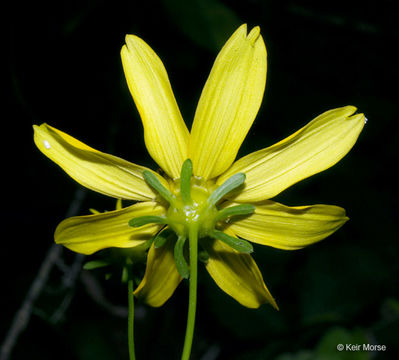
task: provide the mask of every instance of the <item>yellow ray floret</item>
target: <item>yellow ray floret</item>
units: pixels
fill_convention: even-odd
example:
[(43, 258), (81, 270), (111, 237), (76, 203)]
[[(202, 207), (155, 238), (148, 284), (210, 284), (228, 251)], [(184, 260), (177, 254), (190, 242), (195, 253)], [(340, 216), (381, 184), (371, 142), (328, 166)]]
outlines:
[[(238, 252), (222, 242), (218, 240), (210, 240), (203, 243), (209, 255), (209, 259), (206, 265), (206, 269), (219, 287), (225, 292), (241, 304), (249, 308), (256, 308), (265, 303), (270, 303), (274, 308), (278, 309), (277, 305), (275, 301), (264, 283), (262, 275), (256, 263), (253, 259), (251, 255)], [(227, 231), (229, 235), (235, 235), (230, 229)]]
[(325, 238), (340, 228), (348, 219), (343, 208), (337, 206), (327, 205), (318, 205), (291, 207), (286, 206), (273, 201), (266, 201), (255, 206), (255, 210), (253, 214), (238, 221), (233, 221), (228, 228), (239, 236), (253, 242), (286, 250), (295, 250), (309, 245)]
[(189, 155), (193, 162), (195, 175), (208, 179), (218, 176), (232, 164), (241, 145), (258, 112), (263, 96), (266, 78), (266, 50), (259, 27), (255, 27), (247, 36), (247, 25), (242, 25), (227, 42), (217, 57), (201, 95), (197, 108), (190, 136)]
[(46, 124), (38, 126), (34, 125), (34, 140), (36, 145), (40, 151), (57, 164), (76, 181), (82, 185), (90, 189), (115, 198), (143, 201), (151, 200), (155, 197), (155, 193), (146, 183), (143, 178), (142, 173), (146, 168), (129, 162), (118, 157), (97, 151), (67, 134)]
[(139, 298), (143, 300), (148, 304), (154, 307), (162, 306), (170, 297), (174, 292), (176, 288), (182, 280), (182, 278), (177, 270), (173, 254), (174, 242), (169, 240), (166, 244), (157, 249), (153, 243), (148, 253), (146, 270), (143, 279), (135, 291), (135, 295)]
[(85, 216), (71, 217), (61, 222), (56, 229), (54, 237), (57, 244), (61, 244), (70, 249), (76, 252), (88, 255), (105, 248), (114, 247), (125, 248), (134, 247), (140, 245), (148, 239), (153, 237), (160, 228), (157, 224), (146, 225), (139, 228), (132, 228), (127, 225), (129, 220), (133, 217), (149, 215), (164, 215), (166, 209), (154, 202), (143, 202), (122, 209), (108, 212)]
[(133, 35), (126, 35), (126, 44), (121, 51), (122, 61), (127, 83), (143, 122), (145, 144), (151, 156), (166, 173), (173, 179), (178, 178), (183, 161), (187, 158), (187, 147), (189, 133), (180, 113), (165, 69), (162, 62), (152, 49), (141, 39)]
[(260, 201), (271, 198), (292, 185), (301, 180), (324, 170), (332, 166), (348, 153), (353, 146), (365, 124), (365, 118), (363, 114), (352, 115), (357, 111), (353, 105), (327, 111), (320, 115), (305, 126), (287, 138), (270, 147), (250, 154), (238, 160), (216, 182), (220, 184), (233, 174), (239, 172), (245, 173), (247, 177), (244, 190), (235, 197), (236, 201), (252, 202)]

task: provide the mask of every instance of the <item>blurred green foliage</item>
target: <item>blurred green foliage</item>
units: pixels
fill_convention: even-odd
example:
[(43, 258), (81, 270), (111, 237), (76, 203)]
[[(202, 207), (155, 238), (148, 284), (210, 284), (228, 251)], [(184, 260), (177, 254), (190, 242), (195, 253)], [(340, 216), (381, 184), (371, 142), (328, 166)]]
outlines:
[(163, 0), (163, 2), (166, 12), (170, 18), (183, 34), (185, 35), (196, 44), (211, 51), (215, 52), (219, 51), (224, 44), (227, 38), (241, 25), (242, 21), (228, 6), (217, 0), (193, 0), (188, 3), (184, 0)]
[[(295, 131), (318, 114), (330, 108), (351, 104), (356, 105), (369, 120), (354, 149), (336, 166), (285, 191), (275, 199), (290, 206), (322, 203), (340, 205), (347, 210), (350, 221), (333, 236), (309, 248), (291, 253), (255, 245), (254, 256), (280, 308), (278, 312), (266, 305), (257, 310), (243, 308), (219, 289), (200, 265), (199, 304), (193, 359), (226, 359), (231, 360), (274, 359), (280, 360), (393, 359), (399, 350), (398, 236), (397, 185), (394, 174), (397, 157), (397, 94), (391, 90), (399, 78), (395, 51), (399, 38), (396, 3), (387, 0), (377, 1), (324, 2), (295, 0), (283, 2), (255, 0), (241, 1), (202, 0), (120, 1), (89, 0), (84, 2), (31, 2), (22, 0), (13, 4), (8, 19), (9, 31), (7, 56), (9, 75), (6, 103), (10, 128), (6, 141), (7, 149), (14, 149), (18, 139), (17, 159), (5, 156), (10, 182), (1, 215), (11, 233), (4, 238), (1, 262), (3, 276), (1, 338), (7, 333), (10, 324), (24, 297), (51, 242), (55, 227), (64, 217), (77, 185), (33, 147), (31, 124), (47, 122), (94, 147), (142, 165), (157, 168), (145, 150), (139, 117), (126, 86), (118, 56), (126, 33), (134, 33), (147, 40), (164, 62), (186, 123), (191, 123), (200, 92), (219, 48), (239, 24), (260, 25), (268, 50), (268, 78), (263, 106), (240, 152), (240, 156), (270, 145)], [(59, 289), (63, 273), (54, 271), (46, 289), (36, 303), (34, 315), (14, 350), (11, 359), (106, 360), (127, 358), (126, 317), (118, 316), (91, 295), (87, 283), (79, 281), (72, 294)], [(188, 285), (184, 282), (163, 308), (155, 309), (137, 304), (136, 341), (138, 359), (178, 359), (182, 347), (186, 317)], [(91, 271), (108, 302), (118, 307), (126, 306), (126, 291), (119, 274), (106, 281), (104, 271)], [(89, 214), (88, 209), (110, 210), (114, 208), (114, 200), (88, 192), (78, 214)], [(386, 344), (386, 352), (339, 352), (335, 347), (339, 344)], [(50, 317), (66, 296), (73, 296), (61, 321), (54, 324)], [(65, 263), (73, 263), (73, 254), (65, 251)], [(23, 188), (14, 182), (24, 178)], [(100, 254), (86, 260), (102, 259)]]

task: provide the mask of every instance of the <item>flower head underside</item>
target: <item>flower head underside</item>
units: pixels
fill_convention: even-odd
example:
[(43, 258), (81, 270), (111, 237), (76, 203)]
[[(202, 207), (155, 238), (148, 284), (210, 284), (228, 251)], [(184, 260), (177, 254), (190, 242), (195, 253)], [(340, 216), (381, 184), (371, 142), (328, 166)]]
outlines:
[(109, 247), (131, 248), (154, 238), (148, 252), (146, 272), (134, 294), (153, 306), (160, 306), (171, 296), (191, 265), (187, 261), (185, 240), (193, 226), (197, 231), (206, 269), (221, 289), (245, 306), (255, 308), (267, 302), (277, 307), (252, 256), (253, 243), (289, 250), (298, 249), (319, 241), (330, 235), (347, 221), (344, 209), (330, 205), (316, 205), (289, 207), (275, 202), (270, 199), (297, 182), (332, 166), (348, 153), (356, 141), (365, 123), (364, 114), (355, 114), (356, 107), (347, 106), (326, 111), (284, 140), (236, 160), (237, 153), (256, 116), (262, 101), (266, 81), (267, 55), (259, 26), (247, 33), (246, 25), (242, 25), (228, 40), (217, 57), (199, 100), (191, 131), (187, 129), (179, 110), (165, 68), (157, 55), (143, 40), (133, 35), (128, 35), (121, 52), (123, 66), (128, 86), (143, 122), (145, 144), (151, 156), (165, 173), (164, 177), (149, 169), (96, 150), (61, 131), (46, 124), (35, 126), (35, 143), (40, 150), (83, 186), (111, 197), (137, 201), (134, 205), (110, 212), (69, 218), (60, 223), (55, 232), (55, 241), (79, 253), (88, 254)]

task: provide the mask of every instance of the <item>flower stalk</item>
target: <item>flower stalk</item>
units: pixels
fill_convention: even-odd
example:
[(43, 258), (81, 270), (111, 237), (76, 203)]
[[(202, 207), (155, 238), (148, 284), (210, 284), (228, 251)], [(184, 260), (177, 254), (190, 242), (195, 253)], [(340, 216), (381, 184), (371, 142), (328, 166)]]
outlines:
[[(196, 313), (197, 295), (197, 282), (198, 262), (199, 240), (206, 237), (221, 241), (239, 253), (249, 254), (253, 251), (253, 247), (248, 241), (234, 237), (218, 230), (220, 221), (225, 220), (229, 221), (231, 217), (250, 215), (254, 212), (255, 208), (252, 204), (242, 204), (219, 210), (218, 205), (227, 195), (237, 190), (244, 184), (246, 177), (244, 173), (238, 173), (233, 175), (226, 180), (212, 192), (208, 192), (198, 195), (194, 190), (193, 167), (191, 159), (187, 159), (183, 162), (180, 174), (180, 182), (179, 191), (174, 194), (164, 187), (155, 175), (147, 170), (143, 172), (144, 179), (161, 197), (170, 204), (165, 217), (153, 216), (147, 216), (130, 219), (129, 225), (133, 227), (139, 227), (153, 223), (168, 225), (154, 239), (154, 246), (158, 248), (164, 245), (170, 229), (175, 233), (175, 239), (173, 254), (176, 268), (181, 277), (189, 280), (189, 302), (186, 332), (182, 356), (182, 360), (189, 360), (193, 339)], [(187, 238), (189, 247), (189, 265), (185, 257), (185, 246)]]
[(132, 265), (129, 260), (129, 262), (126, 266), (128, 271), (128, 342), (129, 356), (129, 360), (136, 360), (135, 354), (134, 335), (134, 282), (132, 270)]
[(187, 322), (185, 338), (182, 356), (182, 360), (189, 360), (192, 346), (194, 332), (196, 313), (197, 298), (198, 266), (198, 228), (196, 224), (192, 224), (189, 228), (189, 244), (190, 266), (189, 291), (189, 300)]

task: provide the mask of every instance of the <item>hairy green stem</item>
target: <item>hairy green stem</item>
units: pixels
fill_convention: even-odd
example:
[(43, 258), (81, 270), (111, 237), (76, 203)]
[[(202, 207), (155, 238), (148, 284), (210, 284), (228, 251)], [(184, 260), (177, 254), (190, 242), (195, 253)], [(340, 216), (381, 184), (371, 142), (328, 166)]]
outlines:
[(191, 224), (189, 228), (189, 244), (190, 266), (189, 291), (189, 301), (187, 323), (186, 332), (183, 351), (182, 356), (182, 360), (189, 360), (191, 352), (195, 323), (196, 312), (197, 294), (197, 286), (198, 252), (198, 231), (197, 224)]

